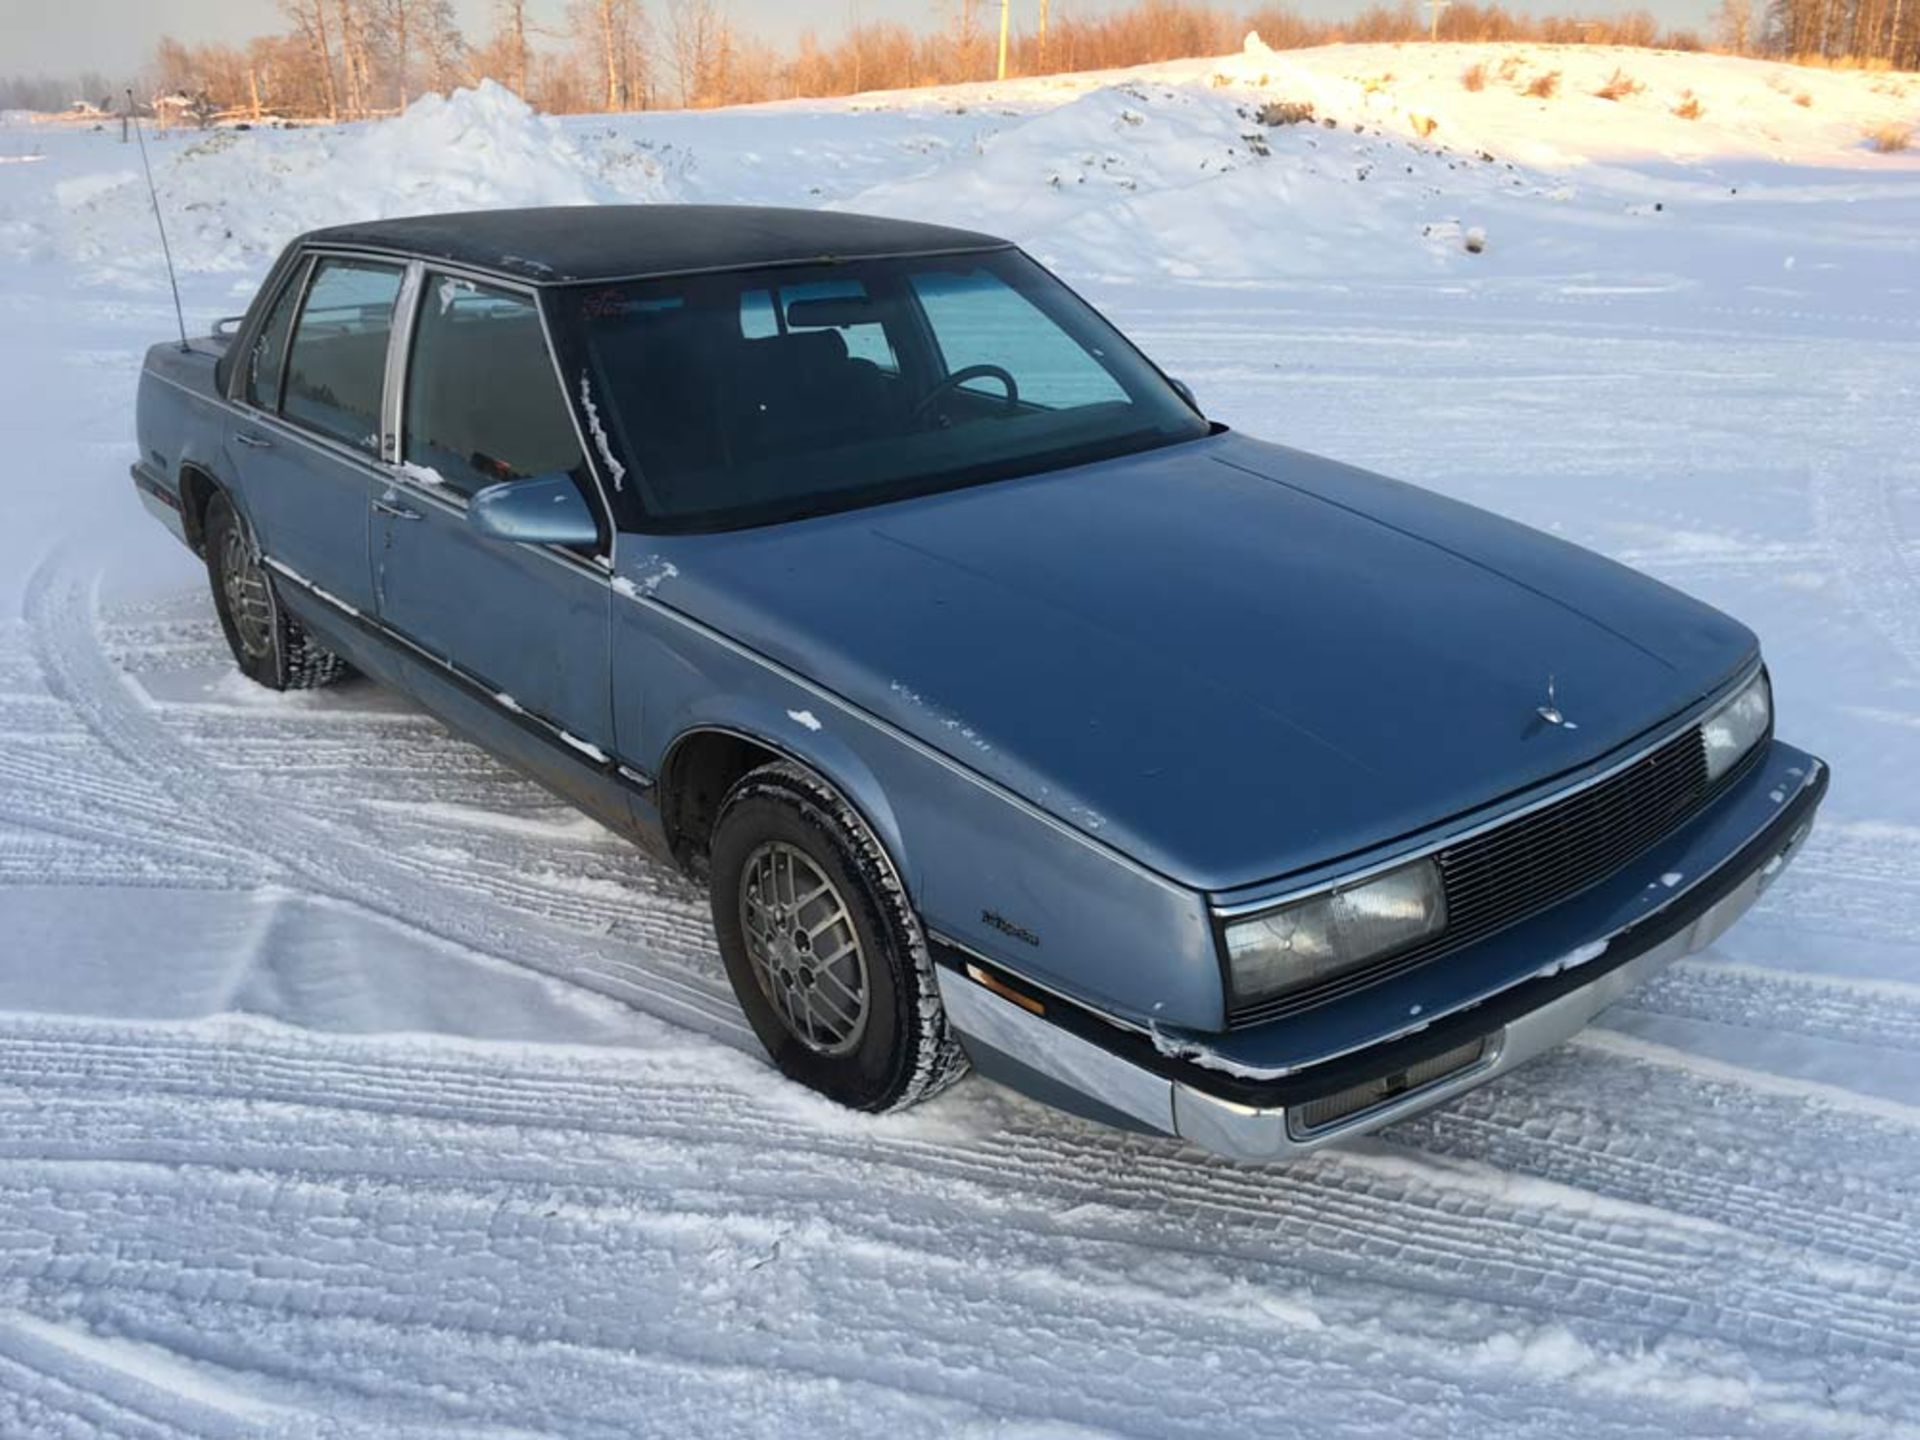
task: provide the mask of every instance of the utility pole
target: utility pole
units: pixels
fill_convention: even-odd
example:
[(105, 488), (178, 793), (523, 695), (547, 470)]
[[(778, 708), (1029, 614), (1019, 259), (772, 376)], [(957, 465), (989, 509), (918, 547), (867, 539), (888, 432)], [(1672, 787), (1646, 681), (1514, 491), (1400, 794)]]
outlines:
[(1001, 0), (1001, 12), (998, 51), (997, 79), (1002, 81), (1006, 79), (1011, 0)]
[(1430, 42), (1438, 42), (1438, 28), (1442, 11), (1450, 6), (1452, 0), (1424, 0), (1431, 12), (1430, 31)]

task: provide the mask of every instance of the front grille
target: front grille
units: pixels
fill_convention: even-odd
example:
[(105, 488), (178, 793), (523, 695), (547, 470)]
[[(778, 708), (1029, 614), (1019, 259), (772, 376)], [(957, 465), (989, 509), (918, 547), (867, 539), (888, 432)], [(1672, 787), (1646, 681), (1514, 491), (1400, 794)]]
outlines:
[(1378, 1106), (1428, 1088), (1477, 1064), (1486, 1052), (1486, 1039), (1476, 1039), (1388, 1075), (1377, 1077), (1326, 1096), (1287, 1108), (1287, 1121), (1290, 1134), (1297, 1138), (1304, 1138)]
[(1605, 880), (1678, 827), (1744, 769), (1744, 765), (1709, 785), (1703, 739), (1695, 725), (1607, 779), (1437, 852), (1447, 906), (1447, 926), (1442, 933), (1414, 947), (1311, 987), (1237, 1008), (1228, 1022), (1237, 1028), (1281, 1018), (1361, 989), (1487, 937)]

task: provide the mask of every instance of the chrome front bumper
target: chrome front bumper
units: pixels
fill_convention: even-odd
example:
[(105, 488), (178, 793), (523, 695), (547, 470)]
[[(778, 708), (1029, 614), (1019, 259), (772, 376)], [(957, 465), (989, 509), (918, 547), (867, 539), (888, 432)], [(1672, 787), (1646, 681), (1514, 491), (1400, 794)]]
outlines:
[[(1596, 967), (1596, 978), (1491, 1028), (1478, 1060), (1461, 1069), (1310, 1132), (1303, 1132), (1284, 1106), (1245, 1105), (1207, 1092), (1203, 1071), (1189, 1063), (1190, 1080), (1129, 1058), (1022, 1008), (956, 970), (937, 966), (942, 999), (956, 1032), (988, 1074), (1015, 1072), (1015, 1086), (1063, 1107), (1189, 1140), (1205, 1150), (1241, 1161), (1268, 1161), (1302, 1154), (1406, 1118), (1491, 1080), (1575, 1035), (1606, 1007), (1677, 960), (1710, 945), (1746, 912), (1778, 875), (1812, 829), (1812, 805), (1783, 834), (1746, 863), (1746, 874), (1683, 926), (1624, 962)], [(1817, 765), (1802, 779), (1802, 792), (1824, 788), (1824, 770)], [(1675, 896), (1668, 909), (1685, 905), (1690, 894), (1715, 878), (1711, 873)]]

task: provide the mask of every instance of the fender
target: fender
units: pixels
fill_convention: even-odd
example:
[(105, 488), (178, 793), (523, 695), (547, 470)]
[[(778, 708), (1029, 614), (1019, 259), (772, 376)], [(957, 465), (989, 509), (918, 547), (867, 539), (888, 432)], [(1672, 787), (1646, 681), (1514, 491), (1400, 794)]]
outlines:
[(702, 735), (724, 734), (761, 746), (814, 773), (861, 817), (891, 861), (910, 897), (919, 897), (918, 876), (897, 815), (883, 787), (864, 758), (849, 744), (844, 732), (851, 726), (867, 727), (837, 704), (822, 703), (794, 687), (794, 704), (786, 710), (760, 696), (733, 693), (707, 695), (689, 709), (661, 755), (657, 775), (655, 801), (664, 817), (666, 804), (665, 790), (678, 756), (688, 742)]

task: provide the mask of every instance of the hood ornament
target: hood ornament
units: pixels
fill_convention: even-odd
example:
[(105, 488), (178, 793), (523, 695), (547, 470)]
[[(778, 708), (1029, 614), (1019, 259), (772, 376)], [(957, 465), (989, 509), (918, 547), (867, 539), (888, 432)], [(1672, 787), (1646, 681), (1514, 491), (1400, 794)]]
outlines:
[(1536, 715), (1549, 725), (1570, 730), (1577, 729), (1578, 725), (1566, 718), (1557, 705), (1556, 677), (1550, 673), (1547, 684), (1547, 703), (1536, 708)]

